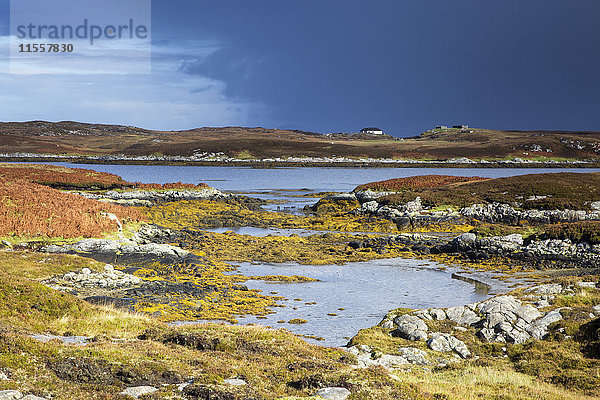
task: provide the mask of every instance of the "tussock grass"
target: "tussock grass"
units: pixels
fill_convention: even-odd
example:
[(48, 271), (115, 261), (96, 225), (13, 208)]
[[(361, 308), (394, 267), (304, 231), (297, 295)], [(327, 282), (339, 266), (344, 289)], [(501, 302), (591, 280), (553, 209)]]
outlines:
[(434, 394), (434, 398), (443, 399), (460, 399), (464, 400), (487, 399), (513, 399), (517, 400), (542, 399), (556, 400), (569, 399), (593, 399), (593, 397), (571, 392), (551, 384), (541, 382), (532, 376), (517, 372), (506, 366), (502, 366), (502, 362), (498, 361), (497, 366), (491, 367), (468, 366), (463, 368), (450, 369), (432, 372), (418, 371), (414, 369), (409, 372), (400, 372), (396, 373), (402, 382), (415, 385), (426, 391)]

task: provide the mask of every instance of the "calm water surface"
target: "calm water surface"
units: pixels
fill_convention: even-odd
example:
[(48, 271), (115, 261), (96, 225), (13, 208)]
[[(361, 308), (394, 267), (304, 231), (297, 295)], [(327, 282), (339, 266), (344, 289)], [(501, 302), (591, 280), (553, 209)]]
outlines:
[[(257, 323), (278, 328), (283, 327), (296, 333), (321, 337), (325, 340), (318, 343), (329, 346), (343, 346), (348, 342), (348, 338), (356, 334), (359, 330), (378, 324), (388, 310), (400, 307), (415, 308), (443, 307), (461, 305), (484, 300), (488, 295), (476, 291), (473, 285), (451, 278), (451, 271), (442, 271), (438, 269), (441, 265), (435, 262), (398, 258), (362, 262), (356, 262), (343, 265), (328, 265), (324, 266), (302, 265), (296, 263), (264, 264), (242, 263), (237, 271), (247, 276), (259, 275), (305, 275), (321, 281), (291, 284), (273, 283), (262, 281), (249, 281), (245, 284), (252, 289), (260, 289), (265, 295), (274, 292), (286, 299), (279, 302), (285, 308), (275, 308), (276, 314), (267, 315), (267, 319), (259, 319), (253, 316), (240, 319), (240, 323)], [(305, 319), (308, 323), (297, 325), (286, 322), (294, 318)], [(501, 282), (495, 290), (502, 291)]]

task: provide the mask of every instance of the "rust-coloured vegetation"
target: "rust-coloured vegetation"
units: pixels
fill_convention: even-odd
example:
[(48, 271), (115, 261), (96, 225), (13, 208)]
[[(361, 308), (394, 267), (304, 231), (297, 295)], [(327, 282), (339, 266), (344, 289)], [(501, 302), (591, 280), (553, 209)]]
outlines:
[(359, 186), (354, 189), (355, 192), (368, 189), (376, 191), (403, 191), (413, 189), (434, 188), (453, 183), (457, 183), (477, 181), (487, 180), (488, 178), (473, 176), (475, 177), (448, 176), (444, 175), (425, 175), (402, 178), (398, 178), (364, 184)]
[(98, 236), (105, 232), (113, 230), (117, 227), (115, 222), (100, 214), (103, 212), (109, 212), (114, 214), (123, 221), (137, 221), (143, 218), (137, 210), (115, 205), (111, 205), (72, 194), (66, 193), (34, 183), (21, 180), (0, 181), (0, 219), (2, 223), (0, 227), (0, 235), (27, 235), (70, 238), (82, 236), (89, 237)]
[(34, 164), (14, 164), (2, 163), (0, 166), (0, 176), (2, 180), (9, 181), (17, 179), (58, 188), (98, 188), (102, 189), (119, 188), (130, 184), (117, 175), (113, 174), (78, 168), (70, 168), (52, 165)]
[(582, 222), (571, 223), (567, 223), (552, 225), (547, 227), (541, 236), (542, 238), (549, 239), (569, 239), (575, 242), (587, 242), (591, 244), (600, 244), (600, 221), (580, 221)]
[(38, 184), (21, 180), (14, 180), (10, 181), (2, 180), (0, 186), (0, 236), (15, 235), (26, 235), (69, 238), (80, 237), (97, 237), (104, 233), (117, 229), (116, 223), (100, 213), (105, 212), (113, 213), (122, 221), (138, 221), (144, 219), (137, 210), (117, 205), (113, 205), (85, 198), (74, 194), (66, 193)]

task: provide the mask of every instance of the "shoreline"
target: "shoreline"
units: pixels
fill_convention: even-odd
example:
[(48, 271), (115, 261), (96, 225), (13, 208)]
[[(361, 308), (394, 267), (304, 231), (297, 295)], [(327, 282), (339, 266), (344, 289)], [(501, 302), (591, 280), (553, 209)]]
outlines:
[(0, 157), (0, 162), (31, 163), (47, 163), (55, 162), (75, 164), (127, 165), (166, 166), (199, 166), (232, 167), (267, 169), (304, 167), (305, 168), (429, 168), (484, 168), (488, 169), (505, 168), (525, 168), (529, 169), (552, 168), (570, 168), (577, 169), (600, 168), (600, 162), (587, 162), (583, 161), (573, 162), (519, 162), (511, 161), (468, 162), (428, 161), (372, 161), (367, 162), (335, 161), (265, 161), (235, 160), (217, 161), (199, 160), (142, 160), (117, 158), (113, 159), (102, 159), (83, 157), (74, 157), (44, 156), (40, 155), (27, 157)]

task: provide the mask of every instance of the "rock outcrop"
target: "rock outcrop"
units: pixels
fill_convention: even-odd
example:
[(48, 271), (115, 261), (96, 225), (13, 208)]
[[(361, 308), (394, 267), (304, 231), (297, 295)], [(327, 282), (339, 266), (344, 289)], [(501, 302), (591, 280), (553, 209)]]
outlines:
[[(511, 295), (498, 296), (478, 303), (441, 309), (417, 310), (410, 313), (397, 316), (390, 314), (382, 321), (381, 326), (391, 330), (390, 335), (397, 336), (410, 340), (426, 340), (430, 349), (445, 352), (453, 351), (463, 358), (469, 357), (470, 353), (465, 344), (453, 336), (437, 332), (428, 332), (427, 321), (448, 319), (460, 327), (475, 329), (476, 335), (482, 339), (491, 342), (519, 344), (531, 339), (542, 339), (546, 337), (550, 325), (563, 319), (561, 312), (569, 308), (557, 308), (544, 312), (540, 310), (550, 306), (556, 295), (573, 293), (572, 288), (563, 286), (559, 284), (549, 284), (535, 287), (525, 290), (525, 298), (534, 304), (526, 303)], [(590, 283), (590, 287), (595, 287), (596, 283)], [(600, 304), (596, 313), (600, 314)]]
[(501, 223), (511, 225), (519, 224), (520, 221), (526, 221), (530, 223), (539, 224), (566, 222), (572, 222), (596, 220), (600, 220), (600, 210), (594, 210), (590, 211), (576, 210), (518, 210), (507, 204), (497, 203), (495, 202), (491, 204), (476, 204), (462, 209), (460, 212), (463, 216), (481, 221), (493, 223)]

